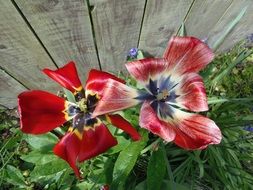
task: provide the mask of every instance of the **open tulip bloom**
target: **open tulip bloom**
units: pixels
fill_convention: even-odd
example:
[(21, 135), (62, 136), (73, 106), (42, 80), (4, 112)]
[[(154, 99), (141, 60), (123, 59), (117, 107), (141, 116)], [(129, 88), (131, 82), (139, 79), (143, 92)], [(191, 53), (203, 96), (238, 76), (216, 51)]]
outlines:
[(197, 73), (213, 60), (214, 55), (207, 45), (194, 37), (173, 37), (169, 42), (166, 50), (162, 58), (148, 58), (127, 63), (126, 67), (131, 76), (135, 78), (139, 84), (143, 86), (143, 89), (134, 89), (116, 80), (109, 80), (104, 89), (102, 98), (97, 105), (93, 113), (93, 117), (104, 114), (131, 107), (137, 104), (142, 103), (139, 122), (140, 126), (159, 136), (163, 139), (168, 142), (172, 141), (179, 146), (185, 149), (204, 149), (210, 144), (216, 144), (220, 143), (222, 137), (219, 129), (212, 120), (199, 114), (191, 113), (192, 112), (202, 112), (208, 110), (207, 98), (204, 85), (202, 79)]
[(63, 124), (67, 121), (72, 120), (72, 124), (68, 131), (55, 146), (53, 150), (56, 155), (67, 161), (74, 171), (76, 175), (80, 178), (80, 173), (78, 167), (76, 166), (76, 162), (82, 162), (106, 151), (111, 147), (116, 145), (117, 141), (111, 134), (101, 119), (105, 119), (115, 126), (123, 130), (130, 135), (133, 140), (139, 140), (140, 137), (137, 131), (125, 120), (119, 115), (109, 115), (91, 118), (91, 115), (100, 99), (102, 96), (102, 91), (108, 79), (112, 79), (124, 85), (124, 81), (108, 73), (96, 70), (91, 70), (84, 89), (82, 86), (74, 63), (71, 62), (63, 67), (54, 71), (47, 69), (42, 70), (46, 74), (65, 88), (71, 91), (75, 95), (76, 103), (69, 102), (62, 98), (47, 92), (38, 90), (27, 91), (22, 93), (18, 96), (18, 102), (21, 125), (21, 130), (26, 133), (35, 134), (41, 134), (46, 133)]

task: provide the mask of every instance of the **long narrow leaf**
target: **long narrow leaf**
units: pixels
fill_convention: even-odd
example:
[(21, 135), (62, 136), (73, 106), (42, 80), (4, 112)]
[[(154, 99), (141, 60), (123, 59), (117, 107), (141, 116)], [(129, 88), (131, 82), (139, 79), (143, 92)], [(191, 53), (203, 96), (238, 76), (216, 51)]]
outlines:
[(209, 105), (214, 104), (222, 103), (227, 102), (242, 103), (249, 102), (253, 101), (253, 97), (241, 98), (221, 98), (213, 97), (209, 97), (208, 99), (208, 103)]
[(228, 67), (218, 74), (212, 81), (213, 84), (216, 85), (220, 82), (221, 82), (224, 77), (229, 75), (232, 70), (236, 65), (240, 63), (250, 55), (253, 53), (253, 50), (250, 50), (244, 49), (239, 55), (232, 63), (228, 65)]
[(211, 47), (214, 51), (217, 50), (222, 43), (226, 37), (230, 32), (236, 25), (241, 19), (245, 13), (247, 9), (247, 5), (246, 7), (241, 10), (241, 11), (234, 20), (231, 21), (224, 32), (223, 34), (222, 32), (222, 34)]

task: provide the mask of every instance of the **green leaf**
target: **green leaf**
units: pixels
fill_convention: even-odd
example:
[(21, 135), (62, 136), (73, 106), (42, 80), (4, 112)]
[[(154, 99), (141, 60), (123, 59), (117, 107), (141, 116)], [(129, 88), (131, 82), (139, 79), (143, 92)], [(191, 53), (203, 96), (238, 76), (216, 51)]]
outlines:
[(52, 161), (42, 165), (36, 165), (34, 169), (31, 173), (32, 179), (35, 180), (41, 177), (47, 176), (50, 175), (55, 174), (63, 170), (66, 170), (66, 168), (70, 168), (69, 167), (65, 161), (60, 159), (58, 159), (53, 161)]
[(106, 184), (110, 184), (112, 182), (112, 178), (114, 163), (112, 160), (112, 159), (109, 158), (106, 162), (105, 165), (104, 169), (105, 181)]
[(169, 190), (171, 186), (172, 188), (173, 186), (173, 190), (189, 190), (189, 187), (186, 186), (182, 184), (173, 182), (173, 181), (168, 180), (164, 180), (162, 184), (162, 186), (161, 190)]
[(21, 158), (23, 160), (27, 162), (33, 163), (37, 165), (42, 165), (52, 161), (58, 160), (58, 157), (53, 154), (45, 154), (38, 151), (34, 151), (30, 152), (30, 153), (26, 155), (22, 155)]
[(51, 150), (53, 146), (57, 143), (58, 139), (55, 135), (51, 133), (46, 133), (48, 134), (38, 135), (24, 135), (23, 137), (24, 139), (32, 148), (36, 149)]
[(110, 190), (120, 190), (124, 189), (124, 185), (127, 178), (129, 174), (132, 170), (142, 149), (143, 149), (146, 144), (147, 138), (147, 132), (145, 131), (143, 131), (142, 139), (141, 141), (133, 142), (126, 147), (126, 149), (121, 152), (120, 153), (115, 163), (114, 169), (113, 172), (113, 181), (110, 187)]
[(76, 103), (75, 97), (73, 93), (67, 89), (63, 88), (63, 89), (68, 101), (74, 103)]
[[(147, 185), (146, 181), (143, 181), (141, 182), (136, 186), (134, 190), (146, 190), (147, 189)], [(157, 190), (159, 190), (158, 188)]]
[(160, 147), (158, 150), (153, 152), (149, 162), (148, 164), (147, 173), (147, 189), (149, 190), (160, 189), (164, 176), (166, 171), (166, 167), (164, 158), (162, 149)]
[(6, 149), (14, 149), (12, 148), (16, 146), (14, 145), (16, 145), (18, 141), (20, 141), (22, 137), (22, 133), (19, 132), (18, 134), (12, 137), (8, 140), (4, 146)]
[(208, 97), (208, 102), (209, 106), (211, 104), (215, 104), (227, 102), (242, 103), (249, 102), (253, 101), (253, 97), (241, 98), (224, 98), (212, 97)]
[(71, 190), (90, 190), (93, 185), (93, 184), (87, 182), (87, 181), (83, 181), (85, 182), (82, 182), (78, 184), (71, 188)]
[(137, 59), (137, 60), (142, 59), (144, 59), (144, 56), (141, 50), (138, 50)]
[(70, 183), (71, 185), (76, 178), (76, 176), (74, 175), (69, 175), (74, 172), (70, 169), (68, 170), (63, 170), (62, 172), (58, 172), (62, 174), (61, 175), (59, 179), (58, 181), (57, 179), (57, 187), (61, 190), (70, 190)]
[(118, 144), (110, 149), (108, 151), (109, 154), (114, 154), (119, 152), (126, 148), (130, 143), (130, 140), (128, 140), (123, 137), (119, 136), (120, 137), (117, 137)]
[[(176, 183), (169, 180), (164, 180), (160, 183), (162, 183), (161, 188), (154, 187), (156, 188), (153, 189), (158, 190), (187, 190), (191, 189), (183, 184)], [(147, 190), (147, 182), (145, 181), (143, 181), (137, 185), (134, 190)], [(171, 189), (171, 187), (173, 184), (174, 189)]]
[(230, 32), (236, 25), (241, 19), (245, 13), (247, 9), (247, 7), (246, 7), (241, 10), (241, 11), (234, 20), (232, 20), (226, 28), (226, 29), (222, 34), (215, 42), (212, 46), (211, 46), (213, 50), (217, 50), (222, 43), (226, 37)]
[(174, 175), (171, 168), (167, 155), (166, 149), (164, 144), (162, 143), (161, 142), (161, 147), (163, 154), (164, 159), (166, 166), (168, 174), (169, 177), (171, 181), (174, 181)]
[(18, 185), (20, 187), (26, 187), (25, 179), (24, 178), (20, 171), (21, 170), (19, 170), (16, 168), (10, 165), (7, 165), (6, 170), (8, 177), (7, 179), (6, 177), (6, 181), (15, 185)]

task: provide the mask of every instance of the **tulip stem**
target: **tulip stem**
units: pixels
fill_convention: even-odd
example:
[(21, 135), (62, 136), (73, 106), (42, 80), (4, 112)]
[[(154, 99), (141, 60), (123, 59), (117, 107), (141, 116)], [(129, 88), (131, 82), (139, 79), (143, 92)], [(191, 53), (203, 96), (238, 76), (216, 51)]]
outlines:
[(142, 155), (147, 152), (154, 148), (155, 146), (159, 144), (160, 141), (161, 143), (161, 139), (159, 138), (157, 139), (145, 148), (141, 151), (141, 155)]

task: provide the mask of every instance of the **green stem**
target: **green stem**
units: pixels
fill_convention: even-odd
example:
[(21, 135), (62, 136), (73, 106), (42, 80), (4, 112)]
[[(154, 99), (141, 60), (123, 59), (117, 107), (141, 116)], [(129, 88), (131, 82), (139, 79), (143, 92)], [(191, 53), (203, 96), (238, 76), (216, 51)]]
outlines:
[(142, 150), (140, 154), (142, 155), (152, 149), (155, 145), (159, 144), (160, 141), (161, 143), (161, 139), (159, 138), (157, 139), (152, 143)]
[(3, 168), (4, 170), (4, 167), (8, 164), (9, 160), (13, 157), (16, 152), (15, 150), (8, 158), (1, 168), (0, 169), (1, 172)]

